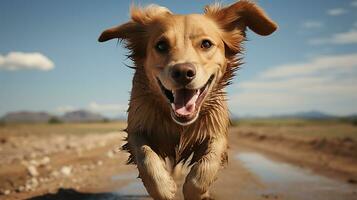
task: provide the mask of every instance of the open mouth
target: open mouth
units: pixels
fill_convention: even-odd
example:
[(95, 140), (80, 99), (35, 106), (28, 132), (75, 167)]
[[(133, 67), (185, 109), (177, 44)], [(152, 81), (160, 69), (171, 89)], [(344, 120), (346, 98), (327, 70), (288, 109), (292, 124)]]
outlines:
[(197, 119), (200, 108), (204, 100), (208, 93), (210, 86), (214, 79), (214, 75), (212, 75), (208, 80), (204, 86), (198, 89), (189, 89), (185, 88), (174, 90), (169, 90), (165, 88), (158, 78), (158, 82), (164, 95), (168, 100), (171, 106), (171, 115), (175, 122), (181, 125), (188, 125), (192, 123)]

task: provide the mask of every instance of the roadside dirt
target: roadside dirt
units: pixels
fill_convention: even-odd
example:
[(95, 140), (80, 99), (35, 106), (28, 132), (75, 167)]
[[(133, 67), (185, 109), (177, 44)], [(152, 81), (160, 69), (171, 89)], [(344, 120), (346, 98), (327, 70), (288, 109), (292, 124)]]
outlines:
[(265, 154), (268, 154), (282, 160), (290, 162), (295, 165), (312, 169), (317, 173), (322, 174), (340, 179), (350, 183), (357, 183), (357, 141), (350, 138), (309, 138), (285, 137), (281, 135), (265, 134), (239, 128), (232, 128), (230, 132), (231, 136), (231, 141), (235, 140), (234, 144), (239, 144), (240, 147), (250, 148)]
[[(53, 135), (46, 137), (33, 135), (27, 136), (1, 136), (0, 161), (0, 188), (1, 194), (0, 199), (29, 199), (38, 200), (51, 199), (82, 200), (96, 199), (107, 200), (111, 199), (126, 200), (145, 200), (150, 199), (145, 192), (132, 193), (122, 195), (117, 192), (136, 181), (137, 169), (133, 166), (124, 165), (128, 154), (117, 151), (125, 134), (121, 132), (109, 132), (111, 133), (77, 135), (73, 134), (63, 135)], [(258, 200), (269, 199), (286, 199), (279, 192), (272, 190), (255, 174), (240, 161), (235, 158), (237, 152), (247, 149), (252, 149), (293, 163), (297, 166), (307, 166), (319, 172), (334, 176), (347, 182), (355, 180), (356, 160), (347, 156), (342, 156), (314, 149), (303, 144), (274, 138), (262, 138), (251, 133), (247, 134), (231, 128), (230, 135), (230, 148), (229, 152), (230, 160), (227, 168), (221, 171), (218, 180), (214, 183), (212, 193), (214, 197), (221, 200), (232, 199)], [(129, 173), (130, 178), (112, 178), (118, 175), (126, 177)], [(180, 190), (176, 199), (183, 199)]]
[(79, 189), (83, 187), (92, 188), (108, 187), (105, 180), (108, 176), (131, 169), (131, 167), (124, 164), (126, 160), (126, 155), (117, 153), (124, 133), (116, 132), (103, 134), (69, 135), (53, 135), (46, 137), (33, 135), (28, 137), (21, 136), (17, 137), (10, 136), (5, 144), (1, 145), (1, 154), (0, 187), (3, 195), (0, 198), (13, 199), (22, 199), (39, 194), (51, 192), (56, 192), (58, 188), (68, 188)]

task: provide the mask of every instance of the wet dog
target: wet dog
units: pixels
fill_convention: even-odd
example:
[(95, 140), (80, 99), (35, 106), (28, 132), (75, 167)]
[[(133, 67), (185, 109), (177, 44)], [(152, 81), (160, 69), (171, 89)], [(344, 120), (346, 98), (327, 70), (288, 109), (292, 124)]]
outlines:
[(164, 160), (170, 159), (173, 168), (180, 163), (188, 163), (190, 170), (186, 177), (183, 187), (183, 192), (185, 200), (194, 200), (209, 199), (209, 186), (215, 181), (217, 172), (227, 161), (227, 135), (229, 123), (229, 115), (224, 88), (228, 85), (240, 63), (241, 44), (245, 39), (245, 34), (247, 27), (259, 35), (269, 35), (277, 29), (276, 23), (269, 18), (260, 7), (250, 1), (243, 0), (226, 7), (216, 4), (205, 7), (204, 14), (177, 15), (163, 7), (152, 5), (145, 8), (131, 7), (131, 20), (125, 24), (105, 30), (99, 38), (100, 43), (114, 38), (124, 40), (127, 48), (130, 52), (129, 57), (133, 60), (135, 70), (128, 113), (127, 144), (122, 147), (130, 153), (128, 163), (136, 163), (141, 178), (149, 194), (156, 200), (169, 200), (174, 198), (177, 187)]

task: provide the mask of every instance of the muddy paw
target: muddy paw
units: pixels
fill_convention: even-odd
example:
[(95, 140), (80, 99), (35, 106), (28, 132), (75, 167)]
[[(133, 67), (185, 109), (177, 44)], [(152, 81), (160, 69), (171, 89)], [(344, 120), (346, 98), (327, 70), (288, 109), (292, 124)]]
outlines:
[(170, 200), (174, 199), (177, 188), (176, 184), (173, 179), (172, 177), (165, 173), (151, 177), (142, 177), (143, 182), (149, 194), (156, 200)]
[(161, 196), (163, 200), (169, 200), (174, 199), (177, 188), (176, 184), (173, 179), (174, 178), (168, 177), (162, 176), (164, 177), (159, 177), (156, 182), (157, 183), (157, 187), (159, 196)]

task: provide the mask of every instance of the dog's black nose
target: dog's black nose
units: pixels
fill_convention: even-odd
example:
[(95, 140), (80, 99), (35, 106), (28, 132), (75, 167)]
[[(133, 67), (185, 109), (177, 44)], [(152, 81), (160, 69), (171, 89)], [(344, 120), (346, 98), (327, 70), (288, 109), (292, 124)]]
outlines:
[(173, 80), (177, 83), (182, 85), (186, 85), (192, 81), (195, 77), (196, 73), (196, 70), (193, 64), (189, 63), (180, 63), (182, 64), (177, 64), (172, 67), (171, 72), (171, 76)]

